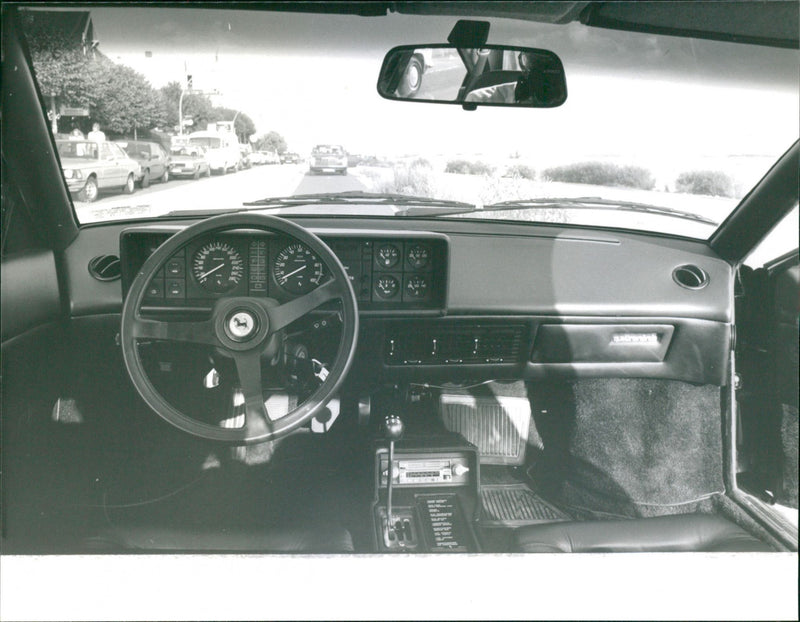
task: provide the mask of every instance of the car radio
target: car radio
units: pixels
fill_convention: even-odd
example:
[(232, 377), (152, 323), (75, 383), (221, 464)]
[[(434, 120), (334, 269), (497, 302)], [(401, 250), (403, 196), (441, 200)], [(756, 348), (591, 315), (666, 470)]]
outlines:
[[(404, 457), (393, 461), (393, 483), (397, 486), (440, 485), (455, 486), (467, 484), (470, 470), (467, 456), (459, 455), (444, 457), (438, 455), (434, 457)], [(387, 486), (388, 468), (388, 456), (382, 456), (380, 465), (381, 479), (381, 486)]]

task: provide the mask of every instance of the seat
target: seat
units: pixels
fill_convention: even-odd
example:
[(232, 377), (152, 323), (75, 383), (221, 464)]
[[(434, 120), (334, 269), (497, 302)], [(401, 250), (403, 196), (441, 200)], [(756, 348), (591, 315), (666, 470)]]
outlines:
[(333, 526), (309, 528), (295, 527), (284, 527), (259, 530), (253, 529), (212, 529), (184, 528), (180, 529), (161, 527), (144, 526), (138, 527), (127, 526), (123, 528), (111, 528), (101, 535), (90, 539), (86, 543), (89, 549), (106, 551), (117, 550), (134, 551), (233, 552), (270, 553), (354, 553), (354, 545), (350, 534), (346, 529)]
[(766, 552), (775, 550), (727, 520), (715, 515), (687, 514), (649, 518), (606, 521), (566, 522), (533, 525), (520, 528), (515, 532), (516, 550), (521, 552), (535, 553), (654, 552), (687, 551), (710, 552)]

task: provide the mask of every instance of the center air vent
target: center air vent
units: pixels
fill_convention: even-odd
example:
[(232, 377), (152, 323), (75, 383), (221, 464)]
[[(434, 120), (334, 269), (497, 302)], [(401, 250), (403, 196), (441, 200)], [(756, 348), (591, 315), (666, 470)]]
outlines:
[(709, 278), (706, 272), (697, 266), (689, 264), (676, 267), (672, 274), (673, 279), (677, 284), (685, 288), (695, 290), (702, 289), (708, 284)]
[(94, 258), (89, 262), (88, 269), (90, 274), (96, 279), (104, 282), (119, 279), (121, 275), (121, 266), (119, 257), (112, 255), (102, 255)]
[(475, 324), (453, 326), (415, 325), (387, 329), (384, 347), (384, 359), (387, 365), (412, 365), (419, 364), (442, 365), (473, 364), (512, 364), (519, 361), (524, 326), (518, 325), (497, 325)]

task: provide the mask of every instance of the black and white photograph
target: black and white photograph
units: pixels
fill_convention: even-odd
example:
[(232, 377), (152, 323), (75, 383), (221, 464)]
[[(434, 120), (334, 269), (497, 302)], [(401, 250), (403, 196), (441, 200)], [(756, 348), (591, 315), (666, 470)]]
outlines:
[(800, 0), (188, 2), (10, 2), (2, 1), (2, 135), (0, 467), (0, 620), (591, 619), (798, 619), (798, 348), (800, 324)]

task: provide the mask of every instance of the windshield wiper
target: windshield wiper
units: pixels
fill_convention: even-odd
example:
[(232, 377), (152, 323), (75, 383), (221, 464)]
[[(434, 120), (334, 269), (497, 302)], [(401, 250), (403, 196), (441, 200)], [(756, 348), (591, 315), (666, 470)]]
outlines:
[[(469, 203), (424, 197), (387, 193), (370, 193), (362, 191), (348, 191), (344, 192), (309, 194), (267, 198), (242, 204), (248, 207), (259, 207), (276, 208), (299, 205), (320, 204), (365, 204), (386, 203), (399, 206), (440, 207), (466, 209), (471, 210), (476, 207)], [(404, 211), (397, 214), (403, 215)]]
[(629, 211), (644, 213), (650, 213), (695, 221), (714, 226), (720, 224), (706, 217), (676, 209), (624, 201), (609, 200), (596, 197), (583, 197), (579, 198), (552, 198), (513, 200), (486, 205), (481, 208), (476, 207), (467, 211), (455, 210), (449, 214), (512, 210), (522, 210), (532, 208), (562, 208), (595, 210), (599, 209)]
[[(348, 205), (367, 204), (389, 204), (395, 206), (418, 206), (418, 213), (437, 214), (443, 210), (446, 215), (455, 211), (473, 211), (476, 207), (470, 203), (399, 194), (381, 193), (369, 193), (361, 191), (346, 191), (348, 192), (308, 194), (266, 198), (242, 204), (243, 208), (257, 207), (263, 210), (267, 210), (306, 205), (325, 205), (344, 204)], [(211, 210), (177, 210), (159, 216), (159, 218), (190, 217), (201, 217), (245, 210), (227, 209), (215, 209)], [(397, 210), (395, 216), (407, 216), (412, 210)]]

